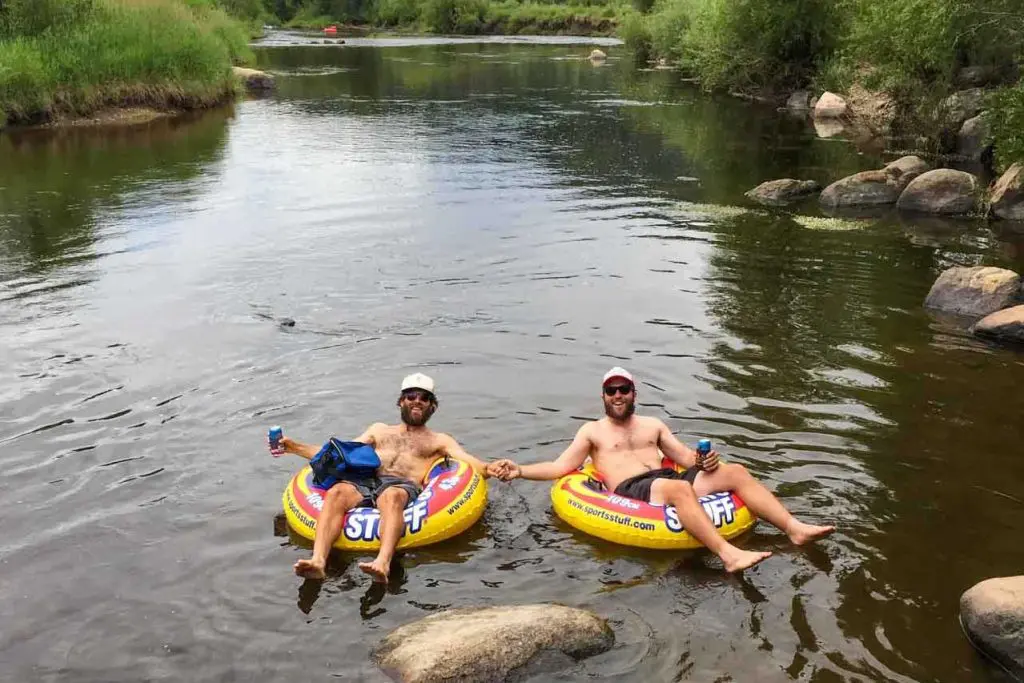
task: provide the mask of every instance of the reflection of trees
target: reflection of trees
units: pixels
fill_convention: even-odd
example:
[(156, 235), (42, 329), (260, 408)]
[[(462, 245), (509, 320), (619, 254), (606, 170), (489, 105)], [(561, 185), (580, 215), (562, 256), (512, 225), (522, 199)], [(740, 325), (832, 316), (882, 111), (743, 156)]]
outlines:
[(30, 131), (0, 137), (0, 242), (7, 258), (14, 256), (20, 263), (18, 269), (41, 270), (89, 247), (94, 241), (95, 216), (98, 210), (118, 205), (127, 192), (141, 185), (183, 180), (199, 176), (206, 167), (220, 157), (226, 137), (228, 109), (206, 113), (197, 119), (161, 120), (144, 127)]

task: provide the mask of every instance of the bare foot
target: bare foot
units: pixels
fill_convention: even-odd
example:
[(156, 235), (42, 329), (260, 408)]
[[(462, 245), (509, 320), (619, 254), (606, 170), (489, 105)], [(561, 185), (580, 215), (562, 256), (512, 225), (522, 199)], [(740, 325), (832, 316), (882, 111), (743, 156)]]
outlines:
[(787, 535), (794, 544), (801, 545), (815, 541), (830, 534), (835, 530), (835, 526), (820, 526), (807, 524), (798, 520), (794, 520), (787, 531)]
[(300, 560), (295, 563), (294, 568), (295, 573), (299, 576), (308, 579), (324, 579), (326, 575), (325, 568), (325, 562), (310, 559), (308, 560)]
[(387, 584), (388, 580), (389, 569), (388, 564), (378, 559), (371, 562), (364, 562), (358, 564), (359, 569), (372, 577), (373, 582)]
[(770, 552), (761, 552), (747, 551), (733, 547), (729, 551), (725, 552), (720, 556), (725, 566), (727, 572), (732, 573), (738, 572), (748, 568), (766, 559), (773, 554)]

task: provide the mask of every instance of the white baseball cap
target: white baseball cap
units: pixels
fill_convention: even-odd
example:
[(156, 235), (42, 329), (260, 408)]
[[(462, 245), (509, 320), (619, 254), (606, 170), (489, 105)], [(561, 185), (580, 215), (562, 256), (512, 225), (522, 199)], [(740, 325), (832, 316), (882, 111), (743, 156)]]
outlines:
[(407, 375), (403, 380), (401, 386), (401, 391), (405, 391), (409, 389), (421, 389), (433, 394), (435, 385), (433, 379), (426, 375), (421, 373)]
[(626, 380), (632, 384), (635, 384), (633, 377), (628, 371), (620, 367), (617, 366), (610, 369), (604, 376), (602, 380), (602, 386), (606, 385), (611, 379), (617, 378), (621, 378)]

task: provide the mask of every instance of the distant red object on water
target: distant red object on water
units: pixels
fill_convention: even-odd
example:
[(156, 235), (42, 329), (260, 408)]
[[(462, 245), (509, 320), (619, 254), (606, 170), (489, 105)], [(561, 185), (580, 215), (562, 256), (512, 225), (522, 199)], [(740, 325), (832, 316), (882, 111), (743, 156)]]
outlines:
[(337, 33), (337, 28), (334, 24), (330, 26), (325, 28), (322, 30), (326, 33)]

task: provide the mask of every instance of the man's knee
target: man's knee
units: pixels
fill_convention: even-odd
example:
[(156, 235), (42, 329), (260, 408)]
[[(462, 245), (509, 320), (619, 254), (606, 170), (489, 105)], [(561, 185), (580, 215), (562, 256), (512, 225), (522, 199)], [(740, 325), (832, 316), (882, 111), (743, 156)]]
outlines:
[(736, 463), (724, 463), (719, 466), (723, 471), (723, 473), (731, 478), (750, 478), (752, 476), (744, 465)]
[(409, 497), (408, 492), (401, 487), (393, 486), (383, 491), (377, 498), (378, 508), (385, 507), (404, 507), (408, 501)]
[(354, 505), (353, 500), (359, 494), (356, 488), (350, 484), (342, 482), (343, 483), (337, 483), (329, 489), (324, 497), (325, 502), (336, 504), (350, 504)]
[(669, 496), (678, 495), (688, 496), (693, 495), (693, 487), (690, 481), (682, 480), (665, 480), (664, 489), (665, 494)]

